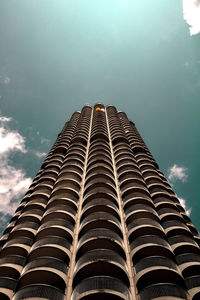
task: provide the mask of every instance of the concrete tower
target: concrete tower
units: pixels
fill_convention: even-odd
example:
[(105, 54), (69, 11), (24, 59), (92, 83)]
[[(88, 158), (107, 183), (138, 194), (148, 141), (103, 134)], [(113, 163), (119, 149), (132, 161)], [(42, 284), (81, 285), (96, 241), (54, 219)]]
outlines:
[(95, 300), (116, 300), (185, 299), (200, 300), (200, 237), (158, 166), (134, 125), (123, 112), (118, 112), (113, 105), (106, 107), (98, 103), (95, 107), (85, 106), (81, 112), (75, 112), (62, 130), (30, 187), (11, 220), (0, 241), (0, 300), (7, 299)]

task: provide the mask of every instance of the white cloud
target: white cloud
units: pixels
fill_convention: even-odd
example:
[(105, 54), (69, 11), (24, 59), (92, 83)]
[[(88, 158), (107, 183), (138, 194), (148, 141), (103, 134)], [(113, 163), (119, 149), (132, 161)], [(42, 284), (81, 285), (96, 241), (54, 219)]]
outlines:
[(26, 192), (31, 183), (31, 178), (27, 177), (26, 178), (25, 172), (21, 169), (16, 169), (15, 167), (8, 165), (8, 161), (2, 162), (2, 159), (0, 162), (1, 171), (0, 169), (0, 211), (6, 214), (13, 214), (15, 210), (17, 207), (19, 198)]
[[(14, 131), (12, 131), (4, 127), (0, 127), (0, 154), (2, 155), (6, 154), (6, 155), (11, 151), (19, 151), (25, 153), (27, 152), (25, 148), (25, 140), (18, 132)], [(9, 119), (5, 117), (1, 117), (1, 120), (3, 120), (3, 122), (7, 122), (8, 120)]]
[(13, 119), (11, 118), (10, 118), (3, 116), (0, 115), (0, 122), (9, 122)]
[(190, 27), (190, 35), (194, 35), (200, 33), (200, 0), (183, 0), (183, 14), (184, 18), (189, 25)]
[(12, 130), (6, 126), (9, 121), (11, 121), (11, 118), (0, 116), (0, 212), (4, 214), (4, 215), (9, 214), (13, 214), (18, 204), (18, 201), (20, 198), (26, 191), (31, 183), (32, 179), (30, 177), (26, 177), (25, 171), (21, 169), (17, 169), (13, 166), (11, 164), (9, 160), (10, 155), (15, 152), (18, 151), (22, 153), (26, 153), (27, 151), (25, 147), (25, 137), (21, 136), (19, 132)]
[(185, 182), (187, 181), (188, 175), (186, 173), (187, 169), (184, 167), (180, 167), (175, 164), (170, 168), (169, 167), (169, 171), (168, 180), (172, 181), (177, 180), (181, 180), (179, 181)]
[(34, 155), (35, 155), (39, 158), (45, 157), (47, 154), (46, 152), (42, 152), (35, 150), (32, 151)]
[(48, 138), (42, 137), (41, 138), (41, 144), (47, 144), (49, 147), (50, 143), (50, 140)]
[(182, 198), (178, 198), (180, 202), (180, 203), (183, 207), (185, 210), (187, 215), (190, 216), (192, 209), (193, 208), (189, 208), (189, 210), (186, 206), (186, 201)]
[(6, 86), (7, 85), (11, 82), (11, 80), (7, 75), (4, 79), (3, 77), (3, 82)]

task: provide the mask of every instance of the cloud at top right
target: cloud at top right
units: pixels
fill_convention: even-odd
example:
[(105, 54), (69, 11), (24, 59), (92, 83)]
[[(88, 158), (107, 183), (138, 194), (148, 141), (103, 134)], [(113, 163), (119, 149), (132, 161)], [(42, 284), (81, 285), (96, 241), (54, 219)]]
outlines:
[(200, 0), (183, 0), (183, 14), (184, 18), (190, 27), (189, 29), (190, 31), (190, 35), (194, 35), (200, 33)]
[(168, 179), (170, 181), (180, 180), (182, 182), (186, 182), (188, 178), (187, 172), (187, 168), (186, 168), (182, 166), (177, 166), (175, 163), (173, 166), (169, 168), (169, 172)]

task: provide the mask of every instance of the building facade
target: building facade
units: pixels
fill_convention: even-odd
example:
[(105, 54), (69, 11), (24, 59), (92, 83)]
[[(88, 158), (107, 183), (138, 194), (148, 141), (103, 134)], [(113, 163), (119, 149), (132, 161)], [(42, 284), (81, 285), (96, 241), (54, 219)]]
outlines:
[(93, 107), (85, 106), (81, 112), (75, 112), (62, 130), (25, 196), (21, 202), (5, 231), (0, 241), (0, 299), (11, 299), (94, 300), (112, 300), (189, 299), (196, 300), (200, 299), (200, 240), (197, 231), (156, 163), (133, 123), (129, 120), (124, 112), (119, 112), (111, 105), (105, 107), (100, 103)]

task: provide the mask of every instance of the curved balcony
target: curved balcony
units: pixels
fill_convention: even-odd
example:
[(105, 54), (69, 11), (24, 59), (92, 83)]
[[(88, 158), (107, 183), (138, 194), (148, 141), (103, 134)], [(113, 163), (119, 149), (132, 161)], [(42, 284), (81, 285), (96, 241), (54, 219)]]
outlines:
[(96, 139), (96, 140), (91, 142), (90, 145), (90, 150), (89, 148), (90, 152), (89, 152), (90, 154), (93, 149), (96, 149), (94, 150), (99, 149), (103, 146), (104, 150), (106, 148), (109, 152), (110, 154), (110, 148), (109, 143), (104, 140), (105, 139), (98, 139), (100, 138)]
[(178, 285), (171, 283), (158, 283), (156, 284), (151, 285), (147, 287), (146, 287), (140, 291), (140, 298), (141, 300), (158, 299), (169, 299), (173, 300), (177, 299), (187, 299), (187, 294), (185, 290), (181, 287)]
[(73, 191), (77, 193), (77, 195), (80, 189), (80, 184), (74, 180), (69, 179), (63, 180), (65, 179), (61, 179), (58, 181), (56, 181), (53, 191), (53, 192), (61, 189), (65, 190), (68, 189)]
[(87, 169), (86, 178), (88, 178), (94, 174), (105, 174), (111, 177), (111, 178), (115, 178), (113, 176), (113, 172), (111, 168), (103, 164), (96, 164), (95, 166), (91, 166), (91, 168)]
[(149, 225), (160, 229), (162, 230), (162, 226), (156, 221), (152, 219), (146, 218), (139, 218), (134, 220), (128, 224), (127, 228), (129, 232), (130, 235), (132, 233), (130, 232), (137, 230), (135, 229), (139, 228), (145, 224), (145, 226)]
[(64, 180), (74, 180), (78, 183), (80, 183), (82, 179), (78, 172), (74, 172), (73, 170), (67, 170), (69, 171), (64, 170), (59, 173), (57, 181), (59, 181), (63, 179)]
[(79, 159), (75, 159), (71, 158), (68, 157), (63, 163), (63, 166), (61, 167), (66, 167), (70, 168), (71, 165), (74, 165), (80, 167), (82, 169), (84, 165), (83, 161)]
[(159, 216), (161, 220), (161, 223), (165, 223), (169, 221), (173, 221), (171, 222), (175, 221), (176, 223), (176, 221), (184, 224), (186, 223), (184, 219), (182, 218), (181, 214), (180, 214), (176, 212), (170, 212), (172, 213), (168, 212), (170, 213), (166, 213)]
[(39, 178), (36, 186), (36, 190), (39, 186), (43, 186), (43, 185), (51, 187), (54, 185), (55, 179), (50, 177), (46, 178), (48, 177), (44, 176), (46, 177), (42, 176), (41, 175), (40, 180)]
[(113, 194), (109, 192), (110, 193), (102, 192), (97, 192), (99, 191), (90, 193), (84, 197), (84, 199), (83, 206), (87, 205), (87, 204), (96, 199), (107, 199), (112, 202), (112, 203), (118, 207), (118, 203), (116, 198)]
[(76, 202), (77, 202), (79, 198), (79, 194), (74, 190), (69, 188), (61, 188), (63, 189), (58, 189), (53, 191), (51, 195), (51, 199), (55, 199), (56, 197), (56, 199), (60, 198), (67, 199), (71, 199), (75, 201)]
[(65, 248), (69, 250), (70, 250), (71, 244), (67, 239), (61, 237), (55, 236), (47, 236), (49, 237), (45, 237), (36, 241), (35, 242), (33, 245), (32, 250), (33, 250), (39, 247), (40, 246), (53, 245), (58, 246), (62, 246), (60, 247)]
[(144, 180), (140, 172), (138, 171), (140, 170), (136, 171), (135, 169), (133, 170), (124, 171), (120, 172), (119, 179), (119, 180), (121, 183), (122, 184), (127, 180), (131, 179), (135, 179), (140, 180), (143, 182), (144, 182)]
[(57, 212), (56, 208), (54, 211), (50, 212), (47, 211), (44, 216), (43, 218), (43, 222), (46, 222), (57, 219), (61, 219), (71, 222), (74, 226), (75, 222), (75, 216), (67, 211), (63, 211), (59, 210)]
[(22, 266), (12, 265), (9, 263), (1, 265), (0, 266), (0, 271), (1, 277), (3, 277), (15, 279), (17, 280), (20, 276), (20, 272), (22, 271)]
[(83, 266), (88, 263), (100, 261), (107, 261), (115, 263), (122, 266), (124, 269), (125, 271), (126, 269), (126, 263), (124, 259), (116, 252), (112, 250), (108, 249), (94, 249), (92, 250), (91, 250), (82, 255), (78, 260), (76, 264), (76, 270), (78, 270)]
[(4, 300), (8, 300), (13, 299), (12, 296), (13, 296), (13, 292), (15, 291), (17, 284), (18, 281), (14, 279), (10, 278), (6, 278), (0, 277), (0, 299)]
[(16, 245), (7, 246), (9, 247), (4, 247), (1, 251), (0, 258), (12, 255), (16, 255), (25, 257), (27, 256), (30, 249), (30, 246), (27, 246), (23, 244), (14, 244)]
[(149, 200), (150, 196), (150, 195), (147, 189), (146, 188), (138, 187), (133, 187), (129, 188), (122, 193), (122, 198), (124, 203), (125, 202), (131, 198), (137, 198), (141, 197), (139, 198), (144, 198), (148, 197)]
[(109, 140), (107, 134), (106, 136), (106, 132), (103, 133), (103, 131), (102, 133), (100, 128), (97, 132), (97, 129), (94, 133), (94, 130), (91, 135), (91, 141), (96, 140), (94, 139), (99, 138), (103, 139), (108, 142)]
[(31, 209), (29, 206), (25, 211), (24, 209), (20, 216), (18, 220), (19, 220), (20, 223), (20, 219), (24, 217), (32, 216), (36, 217), (40, 219), (41, 216), (42, 218), (44, 211), (44, 209), (40, 209), (34, 208), (36, 209)]
[(68, 265), (61, 260), (60, 260), (56, 258), (48, 257), (48, 256), (46, 257), (38, 258), (30, 262), (28, 262), (23, 270), (23, 273), (25, 273), (28, 271), (39, 268), (43, 269), (48, 268), (54, 269), (59, 271), (65, 274), (69, 273), (68, 272)]
[(31, 214), (27, 215), (20, 216), (20, 218), (18, 219), (15, 227), (12, 229), (16, 229), (16, 225), (17, 226), (20, 224), (29, 223), (34, 223), (39, 224), (41, 219), (42, 219), (42, 216), (34, 215)]
[(65, 161), (64, 159), (65, 163), (68, 159), (76, 159), (82, 161), (80, 162), (84, 162), (85, 158), (85, 152), (84, 154), (80, 153), (78, 153), (75, 151), (70, 151), (70, 152), (68, 151), (66, 156), (65, 157)]
[(43, 194), (34, 195), (32, 194), (27, 202), (27, 204), (25, 205), (32, 204), (39, 204), (45, 207), (46, 207), (46, 205), (48, 201), (49, 197)]
[(73, 163), (74, 164), (70, 164), (70, 166), (68, 165), (63, 165), (61, 168), (60, 174), (62, 174), (66, 172), (73, 172), (79, 174), (81, 176), (83, 172), (83, 168), (82, 167), (78, 165)]
[(168, 221), (162, 222), (162, 225), (164, 229), (167, 229), (171, 227), (177, 227), (175, 226), (179, 227), (182, 227), (186, 229), (187, 231), (188, 229), (188, 227), (184, 224), (185, 223), (178, 220), (170, 220)]
[(111, 207), (115, 210), (118, 211), (117, 201), (116, 203), (109, 199), (105, 198), (93, 198), (95, 199), (91, 199), (88, 203), (85, 203), (84, 201), (83, 206), (82, 212), (84, 213), (84, 211), (85, 211), (91, 207), (96, 206), (96, 205), (99, 206), (99, 205), (102, 206), (106, 206)]
[(169, 242), (171, 245), (180, 243), (185, 242), (187, 242), (195, 245), (196, 247), (197, 245), (197, 244), (193, 238), (189, 236), (179, 235), (175, 236), (169, 237)]
[(15, 226), (10, 234), (10, 235), (14, 235), (15, 238), (15, 233), (17, 236), (17, 231), (22, 231), (26, 230), (33, 234), (35, 233), (39, 226), (39, 224), (38, 223), (30, 222), (26, 222), (24, 223), (20, 223)]
[(109, 276), (120, 279), (122, 281), (128, 286), (129, 286), (129, 280), (126, 272), (126, 268), (125, 261), (116, 253), (110, 250), (104, 249), (96, 249), (98, 250), (93, 250), (89, 251), (80, 257), (80, 258), (77, 262), (76, 266), (76, 270), (73, 282), (73, 286), (75, 286), (81, 281), (88, 277), (97, 276)]
[(151, 219), (158, 222), (159, 224), (160, 222), (160, 220), (156, 214), (157, 213), (153, 213), (148, 211), (138, 210), (140, 211), (132, 211), (127, 215), (126, 219), (126, 223), (128, 224), (135, 221), (135, 220), (142, 219)]
[(61, 237), (68, 240), (71, 244), (72, 242), (72, 231), (67, 228), (63, 226), (55, 225), (49, 227), (48, 226), (45, 228), (40, 230), (40, 228), (37, 233), (36, 240), (37, 240), (50, 236), (54, 236)]
[(68, 156), (72, 154), (72, 155), (75, 154), (79, 155), (83, 158), (85, 158), (86, 149), (83, 147), (79, 147), (79, 146), (75, 144), (75, 145), (70, 146), (67, 153)]
[(143, 180), (138, 179), (134, 178), (130, 179), (128, 179), (124, 181), (120, 184), (120, 188), (122, 192), (128, 191), (128, 190), (133, 188), (134, 189), (136, 188), (140, 189), (144, 189), (144, 190), (148, 191), (146, 186)]
[(111, 177), (109, 173), (109, 175), (104, 172), (102, 173), (91, 174), (90, 176), (87, 176), (87, 178), (85, 182), (85, 188), (90, 185), (93, 184), (100, 182), (105, 182), (110, 184), (115, 187), (115, 182), (112, 176)]
[(132, 206), (136, 205), (137, 204), (141, 204), (149, 206), (155, 211), (155, 208), (152, 200), (147, 196), (142, 197), (133, 195), (130, 195), (130, 198), (126, 199), (123, 199), (126, 201), (124, 205), (124, 209), (126, 213), (127, 216), (130, 212), (134, 211), (133, 210)]
[(200, 251), (199, 247), (193, 244), (187, 242), (184, 242), (180, 243), (172, 245), (172, 250), (173, 248), (174, 253), (176, 256), (179, 255), (186, 253), (190, 253), (199, 254), (200, 256)]
[(72, 179), (67, 179), (59, 178), (56, 182), (54, 186), (54, 190), (65, 188), (70, 188), (78, 192), (79, 192), (80, 188), (80, 186), (79, 182), (76, 181)]
[(124, 159), (128, 159), (130, 162), (130, 160), (134, 162), (135, 165), (136, 163), (136, 161), (133, 154), (132, 155), (131, 151), (125, 150), (127, 151), (124, 151), (120, 153), (116, 154), (115, 152), (115, 161), (117, 166), (119, 164), (117, 163)]
[(88, 183), (87, 186), (85, 186), (84, 196), (89, 193), (93, 191), (99, 190), (100, 192), (100, 190), (104, 191), (105, 190), (109, 191), (116, 196), (117, 196), (117, 194), (116, 189), (114, 185), (109, 183), (110, 182), (102, 182), (97, 179), (95, 179), (93, 183)]
[(89, 156), (91, 156), (95, 154), (100, 154), (104, 153), (106, 154), (111, 158), (110, 154), (109, 147), (105, 147), (104, 145), (99, 145), (96, 147), (90, 147), (89, 154)]
[(176, 260), (178, 264), (179, 265), (195, 262), (197, 262), (199, 265), (200, 261), (200, 257), (199, 254), (191, 253), (184, 253), (176, 256)]
[(162, 256), (168, 258), (175, 261), (173, 252), (171, 250), (169, 245), (166, 246), (152, 243), (151, 242), (137, 247), (133, 249), (131, 253), (132, 257), (133, 264), (135, 264), (142, 259), (151, 256)]
[(19, 289), (22, 287), (26, 287), (30, 285), (39, 284), (46, 284), (57, 288), (63, 292), (65, 292), (66, 284), (64, 280), (59, 273), (60, 272), (54, 272), (49, 269), (44, 270), (40, 269), (36, 270), (30, 270), (29, 272), (25, 273), (23, 273), (19, 281)]
[(67, 264), (68, 264), (70, 259), (71, 253), (68, 249), (59, 245), (49, 243), (49, 244), (39, 246), (36, 248), (32, 249), (29, 255), (29, 261), (34, 261), (39, 258), (46, 257), (48, 253), (49, 258), (50, 257), (55, 258), (63, 261)]
[(121, 237), (117, 234), (111, 230), (103, 228), (96, 228), (98, 229), (93, 229), (86, 233), (79, 239), (77, 255), (77, 259), (86, 252), (87, 252), (94, 249), (109, 249), (116, 252), (117, 253), (122, 257), (125, 259), (126, 258), (125, 253), (123, 249), (123, 242)]
[(31, 246), (33, 242), (33, 240), (27, 237), (23, 237), (24, 236), (20, 237), (16, 237), (12, 239), (8, 240), (7, 241), (4, 246), (5, 247), (6, 247), (17, 244), (23, 244), (29, 246)]
[(135, 239), (138, 237), (148, 235), (156, 235), (160, 237), (165, 239), (166, 237), (164, 232), (160, 227), (156, 227), (152, 225), (148, 225), (144, 224), (134, 228), (130, 233), (129, 238), (130, 243)]
[(173, 227), (170, 227), (166, 229), (165, 230), (166, 233), (168, 238), (175, 236), (180, 235), (188, 236), (193, 238), (193, 236), (189, 229), (187, 229), (183, 227), (175, 226), (171, 226)]
[(162, 208), (157, 208), (156, 210), (159, 216), (161, 216), (161, 217), (166, 215), (169, 214), (173, 213), (176, 214), (178, 213), (178, 211), (175, 206), (174, 204), (174, 206), (170, 204), (169, 207), (165, 207), (165, 206)]
[(42, 203), (40, 203), (39, 201), (36, 203), (32, 203), (28, 202), (24, 207), (21, 213), (23, 213), (27, 211), (31, 211), (31, 212), (35, 210), (39, 210), (43, 212), (44, 212), (44, 210), (46, 207), (46, 205)]
[(59, 169), (61, 165), (62, 165), (63, 161), (57, 159), (51, 158), (50, 158), (48, 162), (46, 162), (48, 167), (51, 166), (57, 166)]
[[(198, 275), (194, 276), (190, 276), (192, 277), (185, 279), (186, 286), (190, 293), (191, 290), (192, 291), (199, 292), (200, 282), (200, 276)], [(198, 300), (198, 298), (195, 299)], [(198, 288), (197, 290), (195, 289)], [(195, 294), (194, 292), (193, 294)]]
[(89, 215), (82, 221), (81, 226), (81, 232), (83, 232), (83, 228), (87, 225), (88, 225), (87, 227), (88, 231), (89, 229), (103, 227), (103, 228), (105, 227), (101, 225), (105, 225), (106, 226), (105, 228), (111, 229), (115, 231), (117, 226), (117, 229), (118, 227), (117, 233), (120, 233), (121, 236), (120, 223), (117, 218), (112, 215), (108, 213), (102, 212), (96, 212)]
[(77, 143), (81, 144), (85, 146), (87, 146), (87, 135), (82, 133), (81, 134), (77, 134), (72, 138), (71, 143)]
[(127, 144), (128, 144), (128, 140), (127, 139), (123, 134), (124, 133), (118, 134), (120, 133), (116, 133), (115, 136), (113, 133), (112, 138), (112, 142), (113, 146), (117, 145), (118, 143), (123, 142)]
[(169, 269), (168, 267), (163, 266), (159, 266), (159, 268), (155, 267), (150, 267), (139, 272), (136, 276), (136, 285), (138, 289), (139, 292), (143, 289), (153, 284), (164, 283), (169, 283), (176, 284), (184, 288), (185, 286), (183, 278), (182, 278), (178, 272), (178, 270)]
[(160, 178), (160, 176), (158, 172), (156, 171), (158, 170), (153, 169), (155, 170), (150, 169), (152, 170), (146, 170), (142, 172), (143, 174), (143, 178), (144, 176), (145, 180), (148, 180), (148, 178), (155, 178), (153, 177), (157, 178)]
[(64, 219), (59, 219), (55, 218), (57, 219), (47, 221), (42, 223), (39, 229), (40, 231), (44, 229), (50, 228), (55, 226), (56, 227), (60, 227), (65, 228), (65, 229), (70, 231), (73, 232), (74, 226), (68, 221)]
[(131, 250), (139, 246), (150, 243), (153, 244), (160, 245), (164, 246), (169, 247), (169, 245), (167, 241), (163, 238), (159, 237), (161, 236), (153, 235), (143, 235), (145, 236), (140, 236), (135, 239), (131, 242), (130, 247)]
[(93, 213), (100, 212), (104, 212), (112, 215), (118, 219), (120, 221), (119, 213), (117, 211), (113, 204), (109, 205), (110, 204), (109, 201), (100, 201), (100, 199), (95, 199), (98, 201), (93, 201), (86, 206), (82, 212), (81, 221), (82, 222), (84, 218), (85, 218), (91, 214)]
[(140, 169), (142, 173), (146, 172), (147, 171), (156, 171), (156, 169), (152, 164), (148, 163), (149, 164), (145, 163), (147, 164), (140, 165)]
[(95, 188), (95, 186), (91, 191), (86, 194), (85, 193), (84, 199), (87, 203), (91, 200), (89, 199), (100, 198), (105, 198), (110, 199), (115, 201), (113, 201), (114, 203), (118, 200), (116, 200), (116, 195), (113, 193), (112, 192), (109, 188), (104, 187), (104, 188), (99, 187)]
[(145, 200), (140, 202), (140, 200), (136, 201), (139, 203), (135, 203), (135, 201), (131, 202), (134, 203), (128, 208), (130, 209), (126, 209), (126, 214), (130, 213), (128, 212), (144, 211), (149, 212), (153, 214), (155, 214), (156, 213), (154, 208), (153, 207), (149, 205), (149, 202)]
[[(76, 214), (76, 210), (75, 210), (70, 206), (66, 204), (57, 204), (56, 206), (54, 205), (50, 207), (49, 206), (46, 210), (46, 214), (44, 215), (48, 215), (49, 213), (56, 212), (63, 212), (67, 213), (66, 212), (70, 214), (71, 215), (75, 216)], [(65, 201), (67, 202), (66, 199)]]
[(113, 170), (112, 161), (105, 156), (98, 157), (98, 155), (96, 159), (94, 158), (88, 163), (87, 168), (87, 172), (91, 167), (95, 167), (97, 165), (103, 164), (103, 165), (108, 167), (112, 170)]
[(132, 151), (129, 145), (122, 143), (120, 143), (116, 145), (113, 147), (115, 157), (119, 154), (124, 152), (125, 153), (132, 154)]
[(51, 211), (51, 210), (56, 208), (60, 209), (61, 207), (61, 211), (63, 209), (68, 211), (74, 215), (76, 214), (77, 210), (77, 206), (76, 202), (75, 202), (70, 199), (52, 199), (52, 200), (50, 199), (46, 208), (46, 211)]
[(122, 167), (123, 166), (131, 166), (132, 168), (136, 167), (136, 168), (138, 167), (137, 164), (133, 158), (123, 158), (119, 160), (117, 164), (116, 162), (117, 171), (120, 172), (120, 170)]
[(196, 262), (190, 262), (184, 265), (180, 266), (182, 271), (182, 274), (184, 278), (185, 279), (197, 276), (198, 277), (200, 277), (200, 263)]
[(149, 268), (160, 267), (164, 267), (178, 271), (178, 268), (176, 264), (172, 259), (162, 256), (156, 255), (158, 256), (150, 256), (143, 258), (140, 260), (134, 265), (136, 272), (137, 273)]
[(47, 172), (53, 172), (58, 173), (60, 169), (61, 168), (55, 165), (48, 165), (46, 166), (44, 171)]

